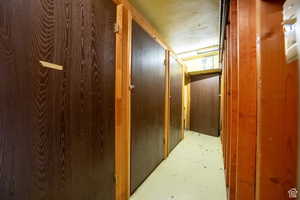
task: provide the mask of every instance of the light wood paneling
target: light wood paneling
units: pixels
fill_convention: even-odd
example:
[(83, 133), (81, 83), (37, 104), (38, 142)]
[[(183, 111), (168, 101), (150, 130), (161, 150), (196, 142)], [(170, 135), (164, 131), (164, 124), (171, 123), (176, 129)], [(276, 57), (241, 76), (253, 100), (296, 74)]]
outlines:
[(258, 81), (259, 85), (258, 90), (258, 133), (257, 156), (257, 170), (256, 193), (256, 199), (261, 200), (269, 199), (276, 200), (289, 199), (288, 192), (291, 188), (296, 188), (297, 145), (297, 123), (298, 75), (298, 67), (297, 62), (287, 64), (285, 56), (284, 43), (284, 37), (282, 25), (282, 6), (284, 1), (268, 1), (258, 0), (257, 10), (259, 18), (258, 21), (258, 56)]
[(130, 88), (131, 80), (131, 40), (132, 22), (132, 18), (130, 13), (124, 6), (120, 4), (117, 8), (117, 24), (119, 27), (119, 31), (116, 35), (116, 103), (116, 149), (116, 200), (125, 200), (129, 199), (130, 193), (130, 124), (131, 112), (130, 114), (131, 96), (131, 92)]
[(231, 76), (231, 86), (230, 90), (231, 104), (231, 108), (230, 113), (231, 111), (230, 132), (230, 136), (231, 140), (229, 149), (230, 149), (229, 159), (228, 174), (229, 200), (235, 200), (236, 198), (235, 193), (236, 195), (236, 162), (237, 146), (236, 148), (237, 140), (237, 134), (238, 112), (238, 77), (237, 54), (237, 0), (231, 0), (229, 17), (230, 23), (229, 22), (230, 28), (229, 36), (230, 44), (230, 49), (227, 50), (230, 51), (230, 60)]
[(165, 60), (165, 112), (164, 116), (165, 114), (164, 140), (164, 156), (165, 160), (168, 156), (169, 154), (169, 141), (170, 123), (170, 53), (167, 49), (166, 51)]
[(256, 152), (257, 130), (257, 76), (256, 43), (256, 14), (257, 16), (256, 7), (256, 0), (239, 0), (237, 7), (238, 23), (237, 21), (238, 33), (238, 79), (238, 85), (239, 89), (238, 94), (238, 104), (239, 116), (237, 134), (237, 175), (236, 179), (237, 183), (236, 198), (238, 200), (255, 200), (256, 164)]
[(187, 75), (187, 73), (183, 73), (185, 74), (184, 79), (184, 124), (185, 122), (184, 127), (184, 129), (189, 130), (190, 128), (190, 76)]
[(191, 76), (194, 75), (201, 75), (210, 74), (221, 73), (222, 71), (222, 69), (209, 69), (211, 70), (206, 70), (191, 72), (187, 72), (187, 74)]

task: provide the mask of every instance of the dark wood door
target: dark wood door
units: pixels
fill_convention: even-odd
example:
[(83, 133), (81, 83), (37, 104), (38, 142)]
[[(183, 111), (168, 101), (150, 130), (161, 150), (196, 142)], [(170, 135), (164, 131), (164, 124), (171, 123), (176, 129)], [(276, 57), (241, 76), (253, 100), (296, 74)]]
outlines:
[(169, 146), (169, 151), (172, 151), (181, 140), (182, 138), (182, 130), (183, 132), (182, 125), (182, 93), (183, 81), (182, 68), (180, 64), (173, 58), (171, 56), (170, 61), (170, 123)]
[[(115, 42), (114, 23), (116, 19), (116, 5), (110, 0), (18, 0), (14, 1), (0, 1), (0, 200), (39, 200), (43, 199), (52, 200), (81, 200), (85, 199), (102, 200), (113, 200), (115, 195), (114, 170), (114, 136), (115, 50)], [(40, 60), (62, 65), (62, 71), (41, 67)]]
[(219, 97), (220, 77), (217, 73), (212, 75), (192, 76), (191, 79), (191, 99), (190, 106), (191, 104), (190, 119), (190, 129), (197, 132), (213, 136), (219, 136)]
[(165, 69), (164, 64), (165, 54), (165, 50), (141, 28), (135, 21), (133, 24), (132, 47), (132, 83), (135, 87), (132, 92), (131, 115), (131, 192), (134, 192), (137, 188), (150, 174), (160, 163), (163, 159), (163, 148), (164, 126), (164, 99)]

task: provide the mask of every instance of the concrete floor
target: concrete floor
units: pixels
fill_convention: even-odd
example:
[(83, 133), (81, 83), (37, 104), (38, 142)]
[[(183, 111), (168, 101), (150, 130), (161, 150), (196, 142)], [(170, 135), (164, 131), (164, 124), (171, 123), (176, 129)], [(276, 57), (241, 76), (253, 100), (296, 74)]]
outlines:
[(219, 138), (212, 137), (189, 131), (187, 131), (185, 139), (178, 145), (170, 155), (168, 159), (163, 162), (132, 196), (130, 200), (226, 200), (226, 192), (221, 143)]

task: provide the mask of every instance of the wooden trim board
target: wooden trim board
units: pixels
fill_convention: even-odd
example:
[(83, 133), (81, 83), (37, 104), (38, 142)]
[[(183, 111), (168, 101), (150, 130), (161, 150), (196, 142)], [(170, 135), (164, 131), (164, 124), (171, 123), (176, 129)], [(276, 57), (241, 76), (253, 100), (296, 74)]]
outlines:
[(116, 171), (116, 200), (128, 200), (130, 196), (130, 130), (131, 90), (130, 92), (131, 78), (131, 34), (132, 18), (130, 12), (122, 5), (118, 5), (117, 10), (117, 23), (119, 27), (119, 31), (116, 35), (116, 104)]
[(237, 142), (237, 133), (238, 111), (238, 81), (237, 54), (237, 0), (231, 0), (230, 5), (230, 15), (229, 13), (230, 21), (229, 25), (230, 27), (230, 35), (228, 36), (230, 41), (230, 49), (227, 51), (230, 51), (230, 57), (231, 79), (231, 87), (230, 91), (231, 97), (230, 95), (231, 101), (231, 113), (230, 130), (230, 134), (231, 142), (229, 148), (230, 153), (229, 158), (228, 176), (229, 196), (229, 200), (235, 200), (236, 196), (235, 197), (236, 189), (236, 156), (237, 150), (236, 146)]
[(184, 96), (185, 90), (185, 77), (186, 67), (182, 66), (181, 69), (182, 69), (181, 74), (182, 72), (182, 94), (181, 92), (182, 96), (182, 109), (181, 124), (181, 138), (183, 141), (185, 134), (185, 128), (183, 127), (185, 127), (184, 123), (185, 125), (185, 106), (184, 104), (185, 100)]
[(191, 76), (196, 75), (204, 75), (208, 74), (221, 73), (222, 71), (222, 69), (212, 69), (208, 70), (196, 71), (191, 72), (187, 72), (187, 74)]
[(170, 122), (170, 75), (169, 77), (170, 71), (170, 59), (169, 61), (170, 56), (170, 52), (167, 50), (166, 49), (165, 64), (165, 121), (164, 140), (164, 156), (165, 160), (168, 156), (169, 154), (169, 140)]
[(219, 55), (219, 51), (212, 51), (214, 52), (205, 53), (189, 57), (184, 58), (181, 60), (185, 61), (189, 61), (202, 58), (214, 56)]
[(256, 8), (256, 0), (239, 0), (237, 7), (238, 23), (237, 21), (238, 33), (237, 39), (238, 43), (238, 105), (239, 112), (238, 117), (239, 119), (237, 124), (238, 128), (237, 137), (237, 175), (236, 179), (237, 183), (236, 192), (236, 199), (251, 200), (255, 199), (256, 162), (257, 123), (257, 71), (256, 48), (256, 19), (257, 15)]

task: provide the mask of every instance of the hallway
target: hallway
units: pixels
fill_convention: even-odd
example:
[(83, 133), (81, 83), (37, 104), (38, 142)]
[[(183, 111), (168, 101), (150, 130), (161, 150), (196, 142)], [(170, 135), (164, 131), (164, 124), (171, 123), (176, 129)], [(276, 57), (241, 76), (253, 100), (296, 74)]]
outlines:
[(220, 138), (208, 136), (191, 131), (187, 131), (185, 135), (185, 139), (178, 145), (166, 160), (161, 163), (161, 164), (139, 188), (131, 198), (131, 200), (194, 200), (198, 199), (221, 200), (226, 200), (226, 192), (221, 145)]

